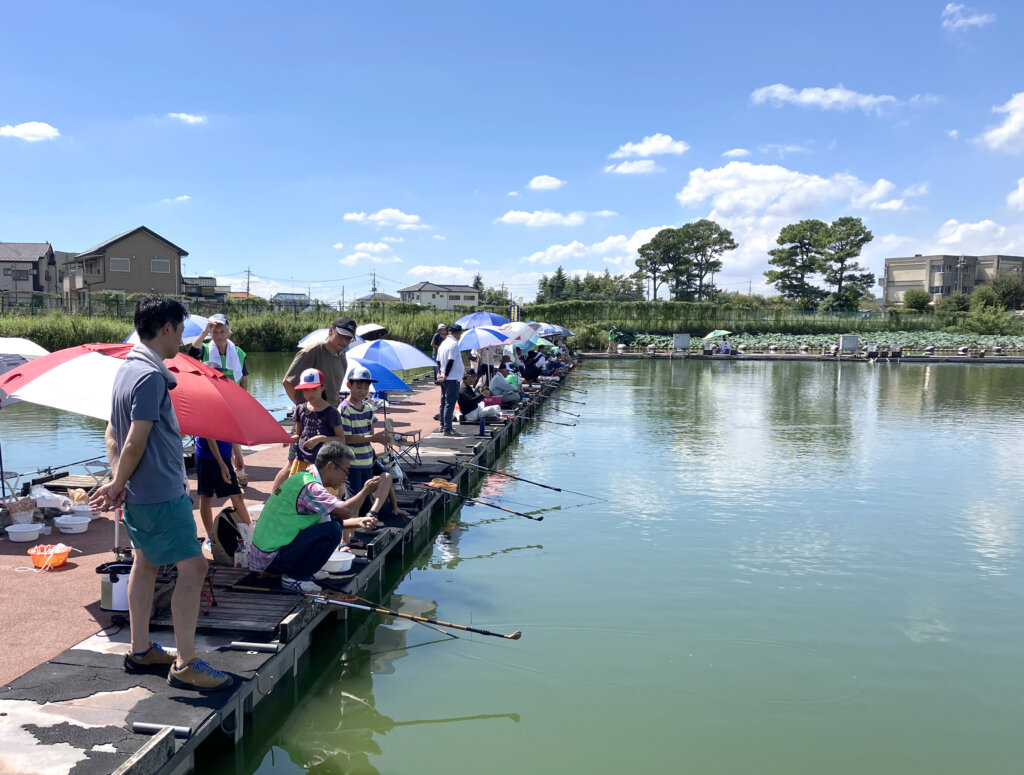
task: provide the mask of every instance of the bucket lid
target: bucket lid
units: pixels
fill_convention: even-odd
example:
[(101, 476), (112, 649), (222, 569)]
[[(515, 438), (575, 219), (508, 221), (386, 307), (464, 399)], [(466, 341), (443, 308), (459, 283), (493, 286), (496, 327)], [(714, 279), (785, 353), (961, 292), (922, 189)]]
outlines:
[(95, 570), (99, 574), (129, 574), (133, 566), (131, 562), (117, 561), (113, 561), (99, 565)]

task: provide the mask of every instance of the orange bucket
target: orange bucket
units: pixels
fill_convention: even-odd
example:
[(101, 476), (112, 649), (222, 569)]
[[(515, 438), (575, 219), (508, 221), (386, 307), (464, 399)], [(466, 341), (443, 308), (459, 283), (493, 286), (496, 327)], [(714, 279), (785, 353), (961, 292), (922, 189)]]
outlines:
[[(65, 564), (72, 549), (63, 545), (38, 545), (28, 550), (28, 553), (32, 560), (34, 566), (41, 569), (47, 567), (55, 568)], [(54, 551), (59, 547), (64, 547), (59, 551)]]

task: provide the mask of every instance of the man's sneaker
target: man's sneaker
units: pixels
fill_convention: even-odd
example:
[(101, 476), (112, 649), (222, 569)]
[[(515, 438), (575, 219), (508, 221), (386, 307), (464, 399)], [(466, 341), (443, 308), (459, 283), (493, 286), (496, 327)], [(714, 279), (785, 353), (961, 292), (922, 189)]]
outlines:
[(466, 435), (460, 432), (453, 430), (446, 430), (443, 432), (443, 436), (448, 437), (463, 437)]
[(212, 552), (212, 544), (211, 539), (208, 537), (203, 540), (202, 548)]
[(289, 590), (305, 594), (308, 593), (318, 593), (322, 591), (322, 588), (312, 580), (303, 581), (294, 579), (284, 574), (281, 579), (281, 584), (283, 588)]
[(320, 570), (313, 574), (312, 578), (314, 581), (318, 581), (330, 578), (330, 573), (325, 570)]
[(167, 677), (168, 684), (174, 688), (187, 689), (204, 692), (217, 691), (230, 688), (233, 683), (233, 678), (227, 674), (212, 667), (205, 661), (195, 657), (181, 669), (172, 664)]
[(171, 665), (175, 662), (176, 655), (163, 650), (158, 644), (152, 643), (147, 651), (140, 655), (130, 651), (124, 657), (123, 664), (126, 672), (134, 674), (149, 674), (166, 675)]

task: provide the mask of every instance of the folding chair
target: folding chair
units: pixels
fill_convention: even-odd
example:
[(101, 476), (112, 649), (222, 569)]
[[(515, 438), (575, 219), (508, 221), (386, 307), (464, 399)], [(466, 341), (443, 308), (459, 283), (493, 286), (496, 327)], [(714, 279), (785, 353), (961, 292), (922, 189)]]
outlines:
[(420, 453), (421, 435), (421, 430), (416, 430), (400, 432), (395, 431), (393, 420), (386, 417), (384, 421), (386, 431), (393, 439), (392, 447), (400, 463), (403, 461), (410, 464), (420, 465), (422, 462)]

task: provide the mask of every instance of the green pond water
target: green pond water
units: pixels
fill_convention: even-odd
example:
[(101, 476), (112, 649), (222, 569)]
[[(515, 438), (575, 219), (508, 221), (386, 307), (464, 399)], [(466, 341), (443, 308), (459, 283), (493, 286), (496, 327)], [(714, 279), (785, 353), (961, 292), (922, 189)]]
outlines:
[[(1024, 369), (1008, 366), (664, 361), (586, 362), (570, 385), (587, 391), (551, 405), (582, 416), (576, 428), (536, 424), (522, 434), (501, 464), (516, 475), (592, 494), (593, 499), (492, 477), (483, 482), (483, 494), (515, 510), (549, 509), (542, 524), (471, 506), (423, 552), (388, 603), (405, 611), (504, 632), (523, 630), (520, 642), (470, 635), (451, 641), (420, 625), (372, 616), (361, 642), (317, 660), (315, 686), (265, 721), (233, 759), (201, 760), (199, 772), (292, 773), (779, 773), (1020, 774), (1024, 765), (1024, 566), (1024, 511), (1019, 498), (1024, 430)], [(261, 396), (269, 403), (288, 356), (267, 356), (266, 367), (279, 370)], [(5, 457), (12, 446), (5, 423), (20, 407), (0, 412)], [(547, 420), (574, 421), (545, 409)]]

